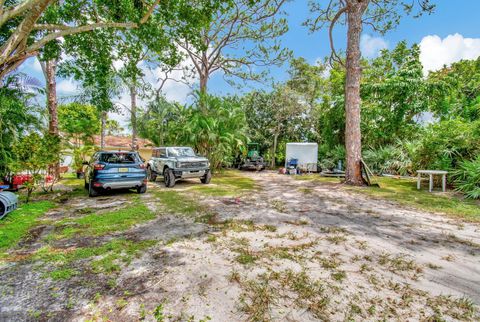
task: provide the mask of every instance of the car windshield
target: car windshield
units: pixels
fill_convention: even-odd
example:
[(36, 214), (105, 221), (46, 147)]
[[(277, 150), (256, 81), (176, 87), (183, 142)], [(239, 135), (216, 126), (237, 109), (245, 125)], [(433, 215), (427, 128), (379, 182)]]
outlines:
[(192, 148), (186, 147), (171, 147), (169, 148), (168, 149), (168, 156), (179, 157), (194, 157), (195, 155), (195, 153)]
[(99, 158), (99, 161), (102, 162), (114, 164), (123, 164), (136, 163), (137, 159), (134, 153), (102, 153)]

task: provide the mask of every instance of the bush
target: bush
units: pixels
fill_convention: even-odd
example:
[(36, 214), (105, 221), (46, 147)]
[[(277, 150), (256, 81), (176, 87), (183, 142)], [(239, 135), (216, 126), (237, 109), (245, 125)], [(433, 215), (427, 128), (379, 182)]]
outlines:
[(480, 151), (480, 121), (469, 122), (459, 119), (452, 119), (439, 122), (431, 125), (426, 129), (418, 143), (418, 148), (413, 159), (414, 169), (432, 169), (449, 171), (458, 167), (459, 163), (464, 160), (469, 160), (475, 157)]
[(454, 183), (456, 190), (464, 193), (467, 198), (476, 199), (480, 199), (480, 156), (478, 156), (473, 160), (468, 160), (460, 162), (458, 168), (452, 172)]
[(390, 145), (373, 150), (372, 149), (364, 151), (363, 158), (366, 163), (373, 172), (379, 174), (383, 174), (383, 173), (395, 175), (408, 175), (413, 173), (412, 151), (413, 152), (415, 143), (409, 142), (399, 142), (395, 145)]

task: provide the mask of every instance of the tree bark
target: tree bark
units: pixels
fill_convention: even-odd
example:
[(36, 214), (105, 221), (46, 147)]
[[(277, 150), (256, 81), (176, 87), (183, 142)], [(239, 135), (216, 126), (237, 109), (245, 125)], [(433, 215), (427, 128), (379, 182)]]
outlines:
[[(41, 62), (41, 66), (45, 77), (46, 84), (47, 106), (49, 118), (49, 134), (57, 137), (59, 136), (58, 121), (58, 105), (56, 89), (56, 70), (57, 62), (54, 58), (45, 62)], [(59, 162), (55, 162), (57, 163), (51, 165), (49, 171), (56, 179), (60, 179), (60, 166)]]
[(278, 142), (278, 138), (279, 134), (277, 133), (276, 133), (274, 135), (274, 140), (272, 148), (272, 155), (271, 164), (271, 168), (274, 169), (276, 164), (276, 151)]
[(368, 0), (353, 0), (348, 2), (347, 19), (348, 26), (347, 37), (346, 81), (345, 90), (345, 107), (346, 119), (345, 136), (346, 158), (346, 174), (345, 172), (346, 183), (354, 185), (363, 185), (363, 181), (361, 171), (361, 134), (360, 123), (361, 119), (360, 112), (360, 82), (362, 73), (360, 63), (361, 58), (360, 43), (360, 38), (362, 30), (362, 16), (368, 5)]
[(100, 142), (100, 146), (101, 150), (104, 150), (105, 146), (105, 142), (106, 124), (107, 113), (106, 111), (102, 111), (101, 114), (101, 129)]
[(136, 103), (136, 86), (131, 84), (130, 88), (131, 108), (130, 107), (131, 116), (132, 136), (132, 141), (131, 146), (132, 144), (132, 150), (136, 151), (138, 150), (137, 135), (137, 129), (136, 112), (137, 108)]

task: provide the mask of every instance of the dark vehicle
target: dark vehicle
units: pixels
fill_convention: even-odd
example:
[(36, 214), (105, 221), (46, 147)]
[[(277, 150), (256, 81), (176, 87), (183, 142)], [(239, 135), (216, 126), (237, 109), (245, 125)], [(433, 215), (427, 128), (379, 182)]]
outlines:
[(260, 154), (259, 150), (259, 144), (257, 143), (250, 143), (247, 145), (248, 151), (246, 156), (243, 160), (242, 159), (237, 167), (241, 170), (255, 170), (260, 171), (265, 169), (266, 165), (263, 158)]
[(115, 189), (136, 189), (138, 193), (145, 193), (147, 189), (147, 179), (145, 165), (140, 155), (136, 152), (120, 151), (116, 152), (110, 151), (101, 151), (94, 154), (90, 161), (83, 163), (88, 166), (85, 170), (85, 188), (88, 190), (90, 198), (96, 196), (103, 191)]

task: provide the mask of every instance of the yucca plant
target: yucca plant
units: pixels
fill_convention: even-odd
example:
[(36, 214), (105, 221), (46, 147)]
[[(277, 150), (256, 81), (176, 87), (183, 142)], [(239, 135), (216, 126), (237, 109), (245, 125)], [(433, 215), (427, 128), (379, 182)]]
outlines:
[(471, 160), (467, 160), (460, 162), (457, 169), (452, 172), (452, 176), (454, 179), (454, 185), (456, 190), (464, 193), (467, 198), (476, 199), (480, 199), (480, 156), (477, 156), (476, 159)]

